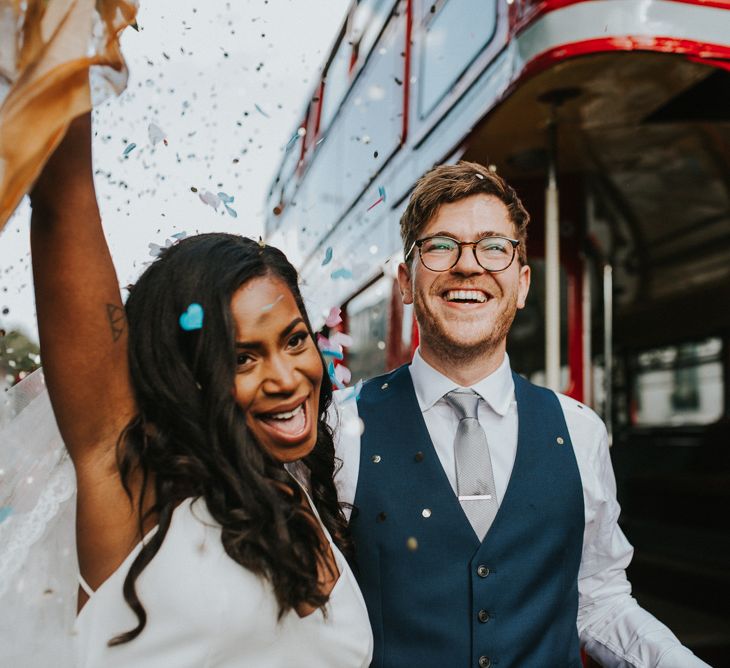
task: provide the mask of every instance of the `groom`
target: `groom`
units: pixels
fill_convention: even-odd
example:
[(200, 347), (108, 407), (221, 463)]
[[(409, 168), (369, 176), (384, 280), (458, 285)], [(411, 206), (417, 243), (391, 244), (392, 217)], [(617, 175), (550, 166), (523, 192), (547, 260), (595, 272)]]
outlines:
[(604, 666), (695, 668), (707, 665), (682, 646), (673, 634), (634, 601), (625, 573), (633, 551), (617, 524), (619, 511), (604, 424), (589, 408), (565, 396), (533, 385), (511, 371), (505, 341), (516, 312), (524, 306), (531, 281), (525, 246), (528, 215), (513, 189), (495, 174), (476, 163), (435, 167), (419, 180), (400, 223), (406, 261), (399, 266), (399, 283), (404, 303), (414, 305), (421, 341), (411, 364), (365, 383), (357, 404), (342, 403), (338, 450), (343, 465), (337, 479), (341, 500), (353, 504), (350, 525), (356, 545), (359, 581), (367, 604), (375, 638), (374, 666), (381, 668), (579, 668), (581, 645)]

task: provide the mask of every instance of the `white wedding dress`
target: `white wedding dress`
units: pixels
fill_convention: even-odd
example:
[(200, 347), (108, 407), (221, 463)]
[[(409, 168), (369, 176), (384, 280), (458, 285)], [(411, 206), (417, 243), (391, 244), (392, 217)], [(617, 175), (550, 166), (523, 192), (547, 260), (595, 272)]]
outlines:
[(148, 614), (147, 626), (134, 641), (110, 648), (106, 641), (136, 626), (136, 617), (123, 599), (122, 584), (141, 544), (134, 549), (123, 563), (92, 595), (76, 618), (78, 570), (74, 542), (74, 473), (54, 421), (41, 372), (34, 373), (0, 399), (0, 666), (72, 668), (167, 667), (188, 668), (274, 668), (296, 666), (303, 668), (366, 668), (370, 664), (373, 642), (365, 605), (349, 566), (337, 548), (331, 544), (340, 573), (324, 615), (320, 609), (302, 619), (293, 611), (277, 621), (277, 605), (269, 584), (229, 558), (221, 545), (221, 528), (210, 515), (203, 499), (183, 502), (176, 510), (162, 548), (137, 580), (137, 593)]

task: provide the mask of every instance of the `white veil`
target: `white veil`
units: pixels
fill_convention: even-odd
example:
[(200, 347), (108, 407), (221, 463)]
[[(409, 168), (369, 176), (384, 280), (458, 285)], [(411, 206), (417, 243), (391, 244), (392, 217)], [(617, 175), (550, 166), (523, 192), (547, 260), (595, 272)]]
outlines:
[(40, 369), (0, 396), (0, 665), (27, 668), (71, 668), (73, 664), (73, 626), (76, 612), (78, 581), (78, 567), (75, 543), (75, 475), (70, 459), (59, 434), (46, 389), (43, 373)]

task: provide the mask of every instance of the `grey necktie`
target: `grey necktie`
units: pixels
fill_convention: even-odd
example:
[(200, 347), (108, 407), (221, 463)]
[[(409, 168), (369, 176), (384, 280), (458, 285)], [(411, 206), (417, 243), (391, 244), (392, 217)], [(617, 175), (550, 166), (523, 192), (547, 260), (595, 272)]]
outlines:
[(491, 461), (486, 435), (477, 418), (478, 412), (479, 395), (470, 390), (455, 390), (446, 394), (444, 398), (455, 410), (460, 419), (454, 443), (457, 481), (457, 493), (462, 507), (480, 541), (484, 538), (496, 515), (498, 508)]

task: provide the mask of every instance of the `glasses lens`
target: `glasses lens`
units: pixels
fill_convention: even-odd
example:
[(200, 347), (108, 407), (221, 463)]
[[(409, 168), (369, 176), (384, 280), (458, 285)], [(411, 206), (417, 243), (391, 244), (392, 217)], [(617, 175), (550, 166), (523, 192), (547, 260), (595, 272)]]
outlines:
[(488, 237), (480, 240), (476, 246), (476, 252), (479, 263), (486, 269), (490, 271), (499, 271), (506, 268), (511, 263), (514, 253), (514, 247), (511, 242), (507, 239), (499, 237)]
[(436, 271), (440, 271), (448, 269), (454, 264), (458, 255), (458, 243), (447, 237), (433, 237), (423, 242), (420, 249), (421, 258), (425, 266), (430, 269)]

